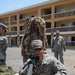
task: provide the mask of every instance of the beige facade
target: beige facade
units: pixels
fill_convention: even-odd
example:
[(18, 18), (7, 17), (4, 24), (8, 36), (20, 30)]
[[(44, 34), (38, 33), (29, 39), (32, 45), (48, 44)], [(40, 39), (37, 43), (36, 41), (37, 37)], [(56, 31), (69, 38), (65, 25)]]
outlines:
[(75, 46), (75, 0), (60, 0), (50, 1), (50, 0), (39, 4), (28, 7), (26, 7), (22, 9), (12, 11), (7, 13), (1, 14), (0, 15), (0, 22), (6, 24), (8, 28), (8, 32), (9, 31), (6, 35), (8, 38), (9, 42), (9, 46), (19, 46), (21, 39), (24, 34), (24, 30), (26, 26), (25, 23), (25, 18), (28, 17), (35, 16), (39, 16), (43, 18), (46, 22), (46, 33), (48, 40), (49, 46), (51, 46), (52, 39), (54, 35), (56, 30), (59, 30), (61, 35), (64, 37), (66, 42), (67, 46)]

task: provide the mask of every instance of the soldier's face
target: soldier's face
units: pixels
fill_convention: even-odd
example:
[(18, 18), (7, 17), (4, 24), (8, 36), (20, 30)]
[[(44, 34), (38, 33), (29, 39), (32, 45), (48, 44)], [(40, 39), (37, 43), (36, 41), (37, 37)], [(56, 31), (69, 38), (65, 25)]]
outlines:
[(34, 29), (37, 30), (38, 29), (37, 25), (34, 25)]
[(35, 47), (34, 50), (34, 54), (35, 56), (39, 56), (40, 59), (38, 60), (42, 60), (43, 58), (43, 52), (44, 54), (43, 48), (38, 46), (39, 47)]
[(5, 29), (0, 28), (0, 34), (3, 35), (5, 34)]
[(59, 33), (56, 33), (56, 37), (59, 37)]

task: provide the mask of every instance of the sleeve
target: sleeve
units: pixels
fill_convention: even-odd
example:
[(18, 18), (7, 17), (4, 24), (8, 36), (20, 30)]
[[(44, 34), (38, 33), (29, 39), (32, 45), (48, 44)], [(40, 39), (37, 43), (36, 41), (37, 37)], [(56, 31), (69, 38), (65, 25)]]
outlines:
[(62, 36), (62, 44), (63, 48), (67, 49), (66, 48), (66, 44), (64, 38)]
[(54, 39), (53, 37), (51, 48), (52, 52), (54, 52), (54, 46), (55, 42), (54, 44)]
[(25, 50), (24, 52), (25, 49), (24, 42), (24, 37), (23, 35), (21, 42), (21, 55), (24, 55), (25, 54)]
[(52, 48), (54, 48), (54, 39), (53, 37), (52, 44)]
[(3, 46), (3, 49), (5, 53), (8, 46), (8, 39), (6, 38), (4, 38), (4, 42), (2, 46)]
[(62, 75), (67, 75), (66, 68), (65, 67), (59, 60), (55, 59), (54, 59), (52, 63), (52, 69), (55, 74), (56, 72), (56, 75), (59, 75), (57, 74)]

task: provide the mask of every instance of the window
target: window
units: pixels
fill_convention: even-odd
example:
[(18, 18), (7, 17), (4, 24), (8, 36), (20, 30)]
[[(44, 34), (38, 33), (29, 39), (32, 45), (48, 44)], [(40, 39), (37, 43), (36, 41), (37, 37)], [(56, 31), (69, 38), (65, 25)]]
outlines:
[(20, 19), (22, 19), (22, 16), (24, 15), (20, 14)]
[(59, 26), (63, 27), (65, 26), (65, 25), (64, 23)]
[(75, 37), (71, 37), (71, 41), (75, 41)]
[(75, 25), (75, 22), (71, 23), (74, 25)]

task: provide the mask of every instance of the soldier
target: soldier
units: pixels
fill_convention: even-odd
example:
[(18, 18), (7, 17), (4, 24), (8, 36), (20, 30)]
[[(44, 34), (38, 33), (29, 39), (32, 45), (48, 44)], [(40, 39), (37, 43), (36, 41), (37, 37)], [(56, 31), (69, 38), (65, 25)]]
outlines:
[(6, 52), (8, 44), (8, 41), (6, 36), (5, 35), (6, 31), (7, 33), (7, 26), (1, 23), (0, 24), (0, 75), (19, 75), (17, 74), (16, 73), (10, 66), (6, 66)]
[(67, 75), (65, 67), (61, 62), (54, 57), (49, 55), (49, 54), (46, 53), (46, 50), (43, 46), (43, 42), (40, 40), (33, 40), (31, 43), (32, 49), (35, 57), (38, 57), (38, 62), (40, 62), (40, 64), (38, 68), (39, 70), (41, 75), (43, 74), (46, 75)]
[(28, 59), (29, 47), (29, 39), (30, 39), (28, 31), (28, 27), (25, 28), (25, 33), (23, 37), (22, 36), (21, 47), (21, 53), (23, 57), (23, 63)]
[(29, 34), (29, 22), (30, 18), (26, 17), (25, 20), (25, 24), (27, 25), (25, 29), (24, 36), (22, 37), (21, 44), (21, 54), (23, 57), (23, 63), (28, 59), (29, 47), (29, 37), (30, 39)]
[(63, 54), (63, 50), (66, 51), (66, 47), (65, 42), (63, 37), (59, 35), (59, 33), (60, 35), (59, 30), (56, 31), (56, 35), (53, 39), (52, 46), (52, 51), (54, 52), (54, 56), (58, 59), (58, 55), (60, 56), (60, 60), (64, 65)]
[(25, 29), (25, 33), (23, 38), (22, 41), (21, 49), (22, 47), (21, 52), (23, 56), (23, 64), (26, 60), (26, 56), (28, 58), (27, 56), (30, 51), (31, 53), (30, 49), (31, 49), (30, 45), (31, 41), (36, 39), (40, 39), (44, 42), (43, 46), (44, 44), (44, 48), (47, 44), (47, 39), (45, 33), (46, 33), (45, 28), (45, 22), (42, 18), (38, 17), (32, 17), (29, 21), (28, 25)]
[(6, 63), (6, 51), (8, 43), (7, 36), (6, 38), (5, 34), (7, 31), (7, 26), (1, 23), (0, 24), (0, 65), (5, 65)]

